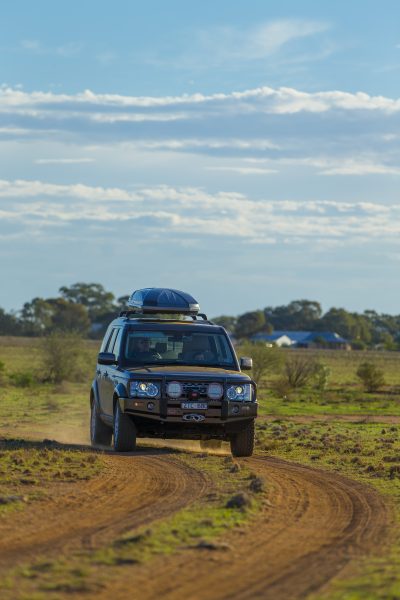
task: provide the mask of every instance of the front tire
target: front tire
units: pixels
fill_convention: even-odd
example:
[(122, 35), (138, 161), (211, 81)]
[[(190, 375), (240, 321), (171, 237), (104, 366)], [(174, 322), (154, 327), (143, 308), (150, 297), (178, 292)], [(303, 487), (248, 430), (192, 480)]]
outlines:
[(135, 425), (128, 415), (122, 412), (120, 406), (119, 401), (117, 400), (114, 413), (114, 450), (118, 452), (129, 452), (135, 450), (136, 446), (136, 441), (137, 431)]
[(233, 435), (230, 440), (231, 452), (233, 456), (238, 457), (247, 457), (253, 455), (255, 436), (255, 425), (253, 419), (245, 428), (238, 433)]
[(112, 429), (105, 424), (101, 419), (99, 415), (97, 407), (96, 402), (93, 397), (91, 404), (90, 429), (90, 433), (91, 445), (94, 446), (100, 445), (107, 446), (111, 446), (112, 434)]

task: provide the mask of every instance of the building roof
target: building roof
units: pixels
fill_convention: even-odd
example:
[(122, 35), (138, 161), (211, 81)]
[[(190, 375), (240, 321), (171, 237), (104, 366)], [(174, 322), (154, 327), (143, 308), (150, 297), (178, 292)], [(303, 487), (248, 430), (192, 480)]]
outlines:
[(257, 333), (250, 338), (254, 341), (265, 341), (274, 342), (283, 337), (289, 338), (293, 344), (300, 344), (311, 343), (317, 339), (321, 339), (327, 343), (347, 344), (349, 340), (347, 340), (336, 333), (327, 331), (322, 332), (318, 331), (299, 331), (277, 330), (270, 334), (262, 333)]

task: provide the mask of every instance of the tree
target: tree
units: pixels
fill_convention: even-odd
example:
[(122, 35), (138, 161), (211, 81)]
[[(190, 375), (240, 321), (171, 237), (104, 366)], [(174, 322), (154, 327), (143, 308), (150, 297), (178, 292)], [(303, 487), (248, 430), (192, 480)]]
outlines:
[(125, 295), (123, 296), (122, 296), (117, 299), (116, 306), (117, 311), (119, 312), (123, 310), (127, 310), (129, 308), (128, 306), (128, 302), (130, 297), (129, 295)]
[(252, 357), (253, 361), (252, 377), (258, 385), (261, 381), (267, 374), (278, 371), (283, 361), (283, 351), (277, 347), (267, 347), (265, 343), (261, 342), (252, 343), (250, 342), (246, 342), (236, 349), (240, 355)]
[(265, 308), (264, 311), (266, 318), (276, 330), (313, 330), (317, 321), (321, 318), (322, 312), (321, 305), (316, 301), (312, 301), (304, 299), (293, 301), (287, 305), (279, 306), (274, 308), (270, 307)]
[(366, 317), (355, 313), (350, 313), (342, 308), (331, 308), (319, 321), (317, 329), (320, 331), (333, 331), (350, 340), (364, 342), (368, 344), (371, 340), (371, 327)]
[(42, 298), (36, 297), (30, 302), (25, 303), (21, 311), (21, 323), (24, 335), (41, 335), (50, 329), (53, 312), (51, 304), (46, 300)]
[(5, 312), (1, 307), (0, 310), (0, 335), (19, 335), (21, 332), (21, 325), (18, 320), (14, 314)]
[(52, 307), (53, 313), (51, 319), (51, 323), (50, 330), (73, 331), (78, 332), (82, 335), (87, 335), (90, 328), (90, 320), (86, 308), (81, 304), (66, 301), (62, 298), (48, 300), (48, 304)]
[(89, 317), (92, 322), (97, 320), (98, 318), (107, 313), (115, 313), (114, 296), (111, 292), (107, 292), (101, 284), (95, 283), (85, 284), (87, 283), (76, 283), (68, 287), (66, 286), (61, 287), (59, 291), (63, 299), (69, 302), (80, 304), (86, 307)]
[(266, 323), (264, 312), (260, 310), (255, 311), (247, 312), (238, 317), (237, 322), (234, 333), (238, 338), (242, 338), (249, 337), (254, 334), (263, 330), (271, 331), (271, 327)]
[(237, 320), (237, 318), (235, 317), (223, 315), (219, 317), (217, 317), (212, 319), (214, 323), (223, 327), (228, 331), (230, 332), (234, 332), (236, 326)]

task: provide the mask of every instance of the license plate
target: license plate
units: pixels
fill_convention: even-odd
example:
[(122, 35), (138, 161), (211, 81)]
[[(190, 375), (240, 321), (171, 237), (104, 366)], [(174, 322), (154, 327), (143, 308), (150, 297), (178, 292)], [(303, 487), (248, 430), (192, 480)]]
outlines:
[(207, 403), (195, 402), (185, 402), (181, 404), (181, 408), (184, 409), (192, 409), (203, 410), (207, 410), (208, 406)]

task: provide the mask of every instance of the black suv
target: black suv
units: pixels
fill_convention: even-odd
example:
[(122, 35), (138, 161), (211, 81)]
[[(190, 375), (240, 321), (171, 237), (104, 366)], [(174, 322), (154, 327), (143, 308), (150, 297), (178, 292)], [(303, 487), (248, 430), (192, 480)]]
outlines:
[(111, 445), (112, 437), (115, 451), (134, 451), (137, 437), (150, 437), (196, 439), (204, 446), (221, 444), (222, 440), (230, 441), (232, 455), (237, 456), (251, 456), (254, 444), (254, 420), (257, 415), (256, 384), (240, 369), (252, 369), (251, 358), (241, 358), (239, 363), (230, 340), (224, 328), (214, 324), (198, 311), (198, 304), (190, 295), (178, 291), (160, 288), (148, 288), (134, 293), (130, 300), (130, 310), (124, 311), (109, 325), (102, 344), (90, 396), (91, 415), (90, 428), (92, 445)]

